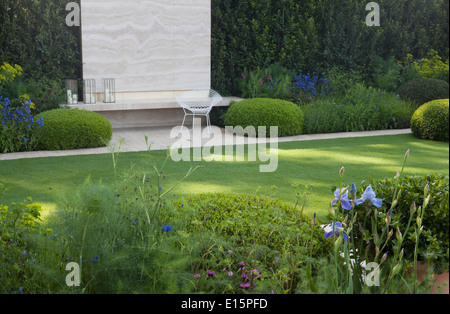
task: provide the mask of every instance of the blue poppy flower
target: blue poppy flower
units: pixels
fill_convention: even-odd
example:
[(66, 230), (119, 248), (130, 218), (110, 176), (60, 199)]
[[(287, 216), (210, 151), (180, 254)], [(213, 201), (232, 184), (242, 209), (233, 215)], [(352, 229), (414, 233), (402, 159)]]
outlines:
[(341, 191), (338, 187), (338, 189), (336, 189), (334, 193), (335, 197), (335, 198), (332, 203), (332, 205), (336, 204), (340, 195), (340, 201), (342, 208), (346, 209), (347, 210), (351, 210), (352, 207), (349, 201), (348, 196), (348, 190), (346, 190), (341, 196)]
[[(334, 227), (335, 228), (331, 227), (331, 230), (325, 232), (324, 235), (325, 238), (328, 239), (335, 233), (337, 237), (338, 236), (339, 236), (341, 231), (343, 230), (341, 222), (336, 222), (334, 223)], [(343, 237), (346, 242), (348, 239), (346, 234), (344, 233), (343, 232)]]
[(382, 199), (376, 198), (376, 195), (371, 186), (369, 185), (366, 189), (361, 198), (360, 198), (356, 200), (356, 205), (359, 205), (363, 203), (367, 200), (369, 200), (375, 207), (380, 208), (382, 205)]
[(163, 226), (162, 231), (165, 232), (170, 232), (172, 230), (172, 226), (168, 225), (164, 225), (166, 226)]

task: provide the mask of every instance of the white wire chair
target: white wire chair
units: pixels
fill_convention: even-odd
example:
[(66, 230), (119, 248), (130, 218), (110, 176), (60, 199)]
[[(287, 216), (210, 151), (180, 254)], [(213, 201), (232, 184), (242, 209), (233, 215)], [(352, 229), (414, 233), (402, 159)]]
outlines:
[(182, 132), (185, 121), (188, 115), (193, 115), (193, 124), (195, 120), (195, 116), (205, 116), (209, 133), (211, 129), (209, 114), (213, 107), (223, 100), (222, 96), (214, 90), (210, 89), (211, 90), (195, 90), (187, 92), (175, 98), (177, 102), (183, 109), (185, 114), (181, 128), (180, 133)]

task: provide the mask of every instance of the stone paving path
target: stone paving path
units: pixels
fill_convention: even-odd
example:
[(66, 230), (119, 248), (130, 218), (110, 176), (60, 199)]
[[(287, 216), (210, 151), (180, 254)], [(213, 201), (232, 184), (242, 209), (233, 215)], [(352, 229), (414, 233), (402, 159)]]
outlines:
[[(203, 130), (204, 138), (201, 142), (197, 139), (201, 136), (193, 136), (193, 133), (200, 134), (200, 129), (195, 131), (191, 129), (189, 133), (185, 132), (180, 135), (178, 133), (179, 127), (149, 127), (145, 128), (125, 128), (113, 130), (113, 137), (109, 147), (60, 151), (47, 151), (27, 152), (0, 154), (0, 161), (17, 159), (47, 157), (96, 154), (107, 154), (111, 152), (112, 147), (116, 147), (122, 137), (124, 141), (120, 151), (123, 152), (132, 152), (147, 151), (144, 134), (146, 134), (151, 144), (151, 150), (164, 150), (176, 142), (183, 143), (192, 147), (205, 146), (222, 145), (225, 143), (237, 144), (242, 143), (254, 143), (255, 138), (246, 138), (233, 134), (222, 129), (217, 133), (219, 128), (213, 127), (211, 131), (211, 138), (204, 128)], [(276, 138), (258, 139), (258, 141), (268, 142), (275, 141), (281, 142), (296, 141), (304, 141), (326, 139), (345, 138), (375, 136), (386, 135), (411, 134), (411, 129), (401, 129), (399, 130), (388, 130), (359, 132), (320, 134), (301, 135), (288, 137)], [(171, 137), (171, 131), (178, 136)]]

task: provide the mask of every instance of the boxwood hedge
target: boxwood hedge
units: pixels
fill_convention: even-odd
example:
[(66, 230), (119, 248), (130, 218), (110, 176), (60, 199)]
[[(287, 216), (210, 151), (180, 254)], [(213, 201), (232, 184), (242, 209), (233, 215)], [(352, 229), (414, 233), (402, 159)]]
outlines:
[(245, 129), (249, 126), (254, 126), (256, 131), (260, 125), (266, 127), (267, 136), (270, 136), (270, 126), (278, 126), (278, 136), (290, 136), (302, 134), (304, 118), (303, 111), (295, 104), (286, 100), (263, 98), (255, 98), (253, 99), (249, 99), (233, 104), (228, 110), (225, 116), (225, 125), (235, 127), (240, 126)]
[(88, 148), (103, 147), (107, 146), (112, 137), (112, 127), (109, 121), (104, 117), (97, 113), (85, 110), (71, 109), (56, 109), (44, 112), (36, 116), (38, 118), (42, 117), (44, 121), (44, 127), (39, 130), (40, 134), (40, 140), (38, 148), (42, 150), (65, 150), (83, 148)]

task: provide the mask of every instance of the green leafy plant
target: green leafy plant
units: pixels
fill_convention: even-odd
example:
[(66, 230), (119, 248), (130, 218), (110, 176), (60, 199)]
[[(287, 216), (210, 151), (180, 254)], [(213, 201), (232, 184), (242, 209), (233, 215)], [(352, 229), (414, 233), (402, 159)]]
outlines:
[(292, 83), (293, 74), (278, 63), (276, 63), (265, 69), (260, 69), (259, 67), (250, 71), (244, 71), (241, 75), (240, 86), (242, 98), (282, 98), (287, 97)]
[[(392, 205), (391, 196), (398, 184), (398, 188), (401, 192), (398, 198), (396, 208), (392, 215), (398, 218), (398, 227), (404, 231), (408, 223), (409, 213), (414, 203), (417, 209), (419, 206), (424, 207), (425, 199), (423, 193), (426, 187), (431, 197), (427, 205), (427, 209), (423, 214), (423, 220), (422, 224), (424, 228), (423, 234), (420, 240), (417, 253), (420, 260), (429, 263), (433, 263), (437, 271), (448, 270), (449, 224), (449, 177), (443, 175), (432, 174), (425, 176), (405, 176), (398, 179), (388, 178), (375, 180), (372, 177), (368, 183), (377, 191), (377, 195), (384, 200), (386, 208)], [(404, 237), (405, 259), (413, 262), (413, 254), (416, 239), (414, 235), (414, 227), (410, 226), (409, 233), (411, 237)], [(363, 183), (363, 187), (368, 186)], [(392, 250), (388, 246), (387, 250)]]
[[(10, 204), (11, 206), (0, 205), (0, 283), (0, 293), (26, 292), (31, 284), (28, 280), (32, 274), (28, 262), (34, 259), (37, 247), (34, 237), (38, 232), (42, 231), (40, 220), (41, 205), (37, 203), (33, 203), (31, 199), (28, 199), (23, 202)], [(0, 184), (0, 194), (4, 192), (4, 187)]]

